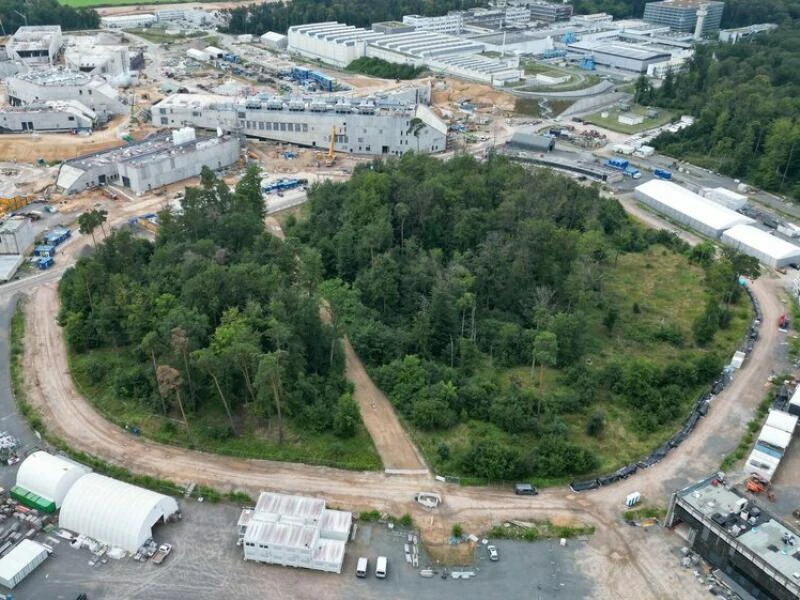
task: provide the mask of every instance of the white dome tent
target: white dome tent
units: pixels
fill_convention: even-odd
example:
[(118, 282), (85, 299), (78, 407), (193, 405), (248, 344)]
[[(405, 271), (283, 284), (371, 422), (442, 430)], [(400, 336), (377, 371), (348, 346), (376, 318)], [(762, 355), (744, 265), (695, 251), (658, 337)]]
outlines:
[(82, 477), (90, 472), (89, 468), (62, 456), (53, 455), (43, 451), (37, 451), (28, 456), (20, 465), (17, 475), (16, 485), (55, 503), (56, 507), (60, 507), (72, 486)]
[(93, 473), (84, 476), (73, 485), (63, 502), (59, 520), (61, 527), (131, 553), (136, 552), (152, 534), (152, 526), (162, 520), (166, 520), (180, 510), (174, 498)]

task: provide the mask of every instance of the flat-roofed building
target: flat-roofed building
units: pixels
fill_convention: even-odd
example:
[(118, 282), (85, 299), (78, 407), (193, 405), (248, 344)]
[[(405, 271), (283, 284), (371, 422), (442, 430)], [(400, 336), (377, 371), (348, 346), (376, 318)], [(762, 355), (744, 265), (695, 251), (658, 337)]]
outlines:
[(46, 25), (42, 26), (27, 26), (19, 27), (6, 45), (6, 51), (10, 60), (19, 60), (31, 63), (46, 63), (53, 64), (58, 56), (63, 45), (63, 39), (60, 25)]
[(673, 31), (690, 33), (696, 30), (699, 11), (705, 11), (701, 25), (700, 32), (704, 35), (719, 29), (724, 8), (724, 2), (713, 0), (663, 0), (655, 2), (650, 2), (645, 5), (643, 19), (649, 22), (669, 26)]
[(237, 524), (239, 536), (242, 542), (245, 560), (340, 573), (345, 553), (345, 546), (352, 524), (352, 513), (327, 509), (323, 499), (266, 492), (261, 492), (255, 508), (243, 510)]
[(762, 505), (758, 505), (741, 490), (734, 486), (728, 486), (713, 476), (673, 493), (665, 522), (667, 528), (683, 523), (689, 526), (689, 543), (694, 550), (721, 572), (725, 578), (751, 596), (776, 600), (796, 600), (800, 595), (800, 580), (796, 576), (800, 559), (800, 533), (774, 517)]

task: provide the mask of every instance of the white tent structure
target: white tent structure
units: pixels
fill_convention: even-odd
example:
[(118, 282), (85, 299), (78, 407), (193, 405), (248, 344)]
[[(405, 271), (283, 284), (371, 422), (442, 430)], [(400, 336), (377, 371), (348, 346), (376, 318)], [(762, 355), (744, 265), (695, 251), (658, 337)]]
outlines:
[(59, 522), (62, 527), (132, 553), (137, 551), (152, 534), (152, 527), (158, 522), (168, 518), (179, 511), (177, 503), (173, 498), (97, 474), (92, 473), (84, 476), (73, 485), (63, 502)]
[(800, 264), (800, 247), (778, 238), (763, 230), (747, 225), (736, 225), (722, 234), (722, 242), (732, 247), (743, 253), (756, 258), (762, 263), (773, 268), (785, 266), (792, 263)]
[(16, 485), (55, 503), (56, 507), (60, 507), (63, 503), (64, 499), (72, 485), (91, 470), (87, 467), (62, 456), (53, 455), (43, 451), (37, 451), (28, 456), (20, 465), (17, 475)]
[(24, 539), (0, 560), (0, 584), (10, 589), (12, 589), (37, 567), (47, 559), (48, 553), (44, 546), (34, 541), (28, 539)]
[(754, 224), (754, 220), (718, 204), (671, 182), (657, 179), (653, 179), (636, 187), (634, 193), (635, 198), (644, 204), (678, 222), (687, 225), (704, 234), (717, 239), (721, 236), (723, 232), (737, 225)]

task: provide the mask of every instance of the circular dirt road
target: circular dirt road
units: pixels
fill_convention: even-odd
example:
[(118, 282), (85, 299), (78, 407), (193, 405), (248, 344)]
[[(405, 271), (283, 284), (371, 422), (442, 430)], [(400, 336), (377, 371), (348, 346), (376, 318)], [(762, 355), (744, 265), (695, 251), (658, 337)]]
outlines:
[[(596, 533), (579, 556), (582, 570), (595, 582), (593, 597), (640, 600), (644, 598), (699, 598), (708, 596), (688, 570), (678, 570), (674, 547), (681, 543), (663, 530), (652, 533), (625, 525), (621, 518), (623, 496), (635, 489), (660, 504), (667, 493), (717, 468), (723, 453), (735, 447), (748, 419), (763, 395), (777, 339), (776, 319), (783, 312), (777, 283), (770, 278), (754, 282), (753, 289), (760, 302), (764, 318), (760, 341), (732, 384), (716, 399), (708, 416), (702, 420), (688, 440), (658, 464), (624, 482), (585, 494), (574, 494), (565, 489), (547, 489), (534, 498), (514, 496), (510, 490), (491, 488), (465, 488), (438, 483), (427, 476), (390, 476), (375, 472), (353, 472), (301, 464), (241, 459), (203, 453), (135, 438), (104, 419), (76, 389), (69, 374), (65, 344), (55, 318), (58, 312), (57, 281), (33, 282), (26, 310), (26, 335), (23, 362), (27, 399), (39, 409), (48, 428), (72, 446), (138, 473), (155, 475), (182, 484), (194, 482), (222, 489), (242, 489), (254, 494), (264, 489), (322, 496), (334, 504), (354, 509), (377, 508), (393, 514), (412, 513), (428, 542), (444, 542), (451, 523), (458, 521), (476, 533), (504, 519), (578, 521), (596, 525)], [(444, 506), (429, 514), (412, 502), (413, 493), (421, 490), (437, 491), (445, 497)], [(70, 247), (80, 246), (80, 239)]]

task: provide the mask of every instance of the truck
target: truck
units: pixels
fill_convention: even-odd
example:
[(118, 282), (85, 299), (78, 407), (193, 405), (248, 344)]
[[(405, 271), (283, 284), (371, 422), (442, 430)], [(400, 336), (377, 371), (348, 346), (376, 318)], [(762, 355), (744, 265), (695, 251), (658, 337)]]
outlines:
[(158, 549), (151, 559), (154, 564), (159, 565), (163, 563), (163, 562), (171, 552), (172, 548), (171, 544), (166, 543), (159, 545)]
[(672, 173), (667, 170), (659, 168), (655, 168), (653, 172), (654, 176), (660, 179), (667, 180), (672, 180)]
[(625, 171), (629, 166), (629, 161), (624, 159), (618, 158), (611, 158), (605, 161), (605, 166), (620, 171)]
[(641, 173), (638, 168), (630, 167), (630, 166), (624, 169), (624, 175), (633, 179), (637, 179), (641, 178)]

